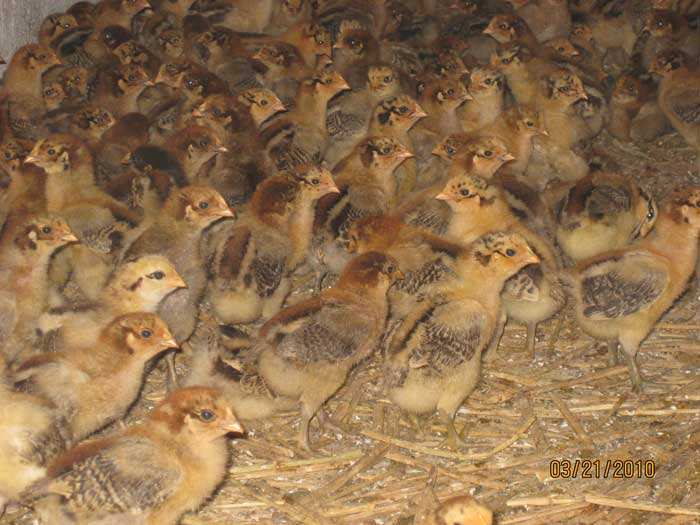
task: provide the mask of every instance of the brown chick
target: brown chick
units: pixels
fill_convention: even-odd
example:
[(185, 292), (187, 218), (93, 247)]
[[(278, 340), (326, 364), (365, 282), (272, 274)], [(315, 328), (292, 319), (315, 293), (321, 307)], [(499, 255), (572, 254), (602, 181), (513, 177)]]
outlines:
[(582, 329), (591, 336), (608, 341), (611, 359), (616, 362), (618, 343), (622, 348), (623, 354), (629, 368), (632, 385), (635, 390), (641, 390), (642, 381), (635, 358), (640, 345), (653, 329), (655, 324), (685, 290), (696, 268), (698, 243), (700, 232), (700, 187), (687, 187), (674, 192), (662, 208), (653, 231), (645, 238), (624, 249), (607, 252), (581, 262), (567, 274), (575, 301), (577, 319)]
[(2, 320), (0, 334), (0, 350), (5, 357), (10, 360), (32, 342), (39, 317), (48, 305), (48, 270), (51, 257), (59, 248), (78, 240), (64, 220), (56, 216), (29, 215), (9, 217), (0, 238), (0, 269), (0, 316)]
[(611, 250), (619, 249), (639, 239), (646, 237), (653, 228), (658, 218), (658, 211), (655, 199), (633, 180), (616, 173), (595, 172), (588, 175), (570, 187), (566, 193), (554, 204), (555, 234), (559, 246), (568, 257), (577, 262)]
[(568, 37), (571, 30), (572, 20), (566, 0), (509, 0), (517, 15), (523, 19), (530, 29), (536, 35), (538, 42), (543, 42), (558, 37)]
[(13, 377), (16, 385), (49, 401), (60, 410), (74, 439), (80, 440), (123, 417), (136, 400), (143, 384), (145, 368), (149, 361), (167, 350), (176, 349), (178, 345), (164, 322), (153, 313), (139, 312), (118, 317), (103, 329), (97, 341), (89, 346), (71, 348), (61, 352), (45, 353), (33, 357), (19, 364)]
[(285, 172), (297, 165), (319, 163), (324, 157), (329, 138), (326, 123), (327, 117), (326, 112), (328, 103), (335, 95), (350, 88), (340, 74), (332, 70), (325, 69), (300, 84), (294, 109), (271, 119), (262, 129), (259, 135), (260, 147), (264, 149), (270, 167), (279, 172)]
[(652, 71), (662, 77), (659, 87), (658, 96), (658, 102), (661, 109), (672, 125), (683, 137), (690, 146), (700, 150), (700, 92), (697, 88), (700, 77), (700, 73), (696, 68), (691, 68), (690, 61), (687, 56), (677, 51), (659, 54), (653, 65)]
[(376, 64), (380, 58), (380, 52), (379, 43), (369, 31), (358, 20), (342, 20), (339, 25), (333, 49), (333, 64), (348, 82), (352, 89), (356, 89), (361, 87), (367, 77), (367, 73), (370, 66)]
[(81, 26), (75, 17), (68, 13), (55, 13), (45, 18), (40, 26), (38, 34), (38, 40), (39, 44), (45, 47), (56, 49), (66, 34), (73, 32)]
[(493, 512), (487, 507), (477, 502), (473, 497), (466, 496), (456, 496), (445, 501), (423, 519), (414, 525), (491, 525), (493, 522)]
[(496, 68), (504, 75), (509, 92), (518, 104), (531, 106), (536, 104), (539, 95), (541, 74), (548, 67), (552, 67), (551, 63), (534, 56), (531, 50), (522, 44), (514, 42), (500, 45), (490, 59), (490, 65)]
[(659, 106), (655, 96), (656, 91), (651, 81), (643, 80), (634, 74), (623, 74), (617, 80), (613, 89), (610, 105), (610, 118), (608, 124), (608, 131), (617, 139), (625, 142), (636, 141), (650, 141), (661, 135), (669, 127), (668, 122)]
[(173, 332), (178, 342), (185, 342), (194, 331), (199, 303), (203, 297), (206, 288), (207, 278), (203, 256), (199, 248), (203, 232), (218, 220), (235, 217), (219, 193), (207, 186), (189, 186), (172, 192), (156, 222), (143, 232), (126, 250), (124, 257), (136, 257), (149, 254), (166, 255), (186, 284), (187, 288), (182, 288), (164, 298), (159, 308), (159, 312)]
[(463, 122), (458, 112), (460, 107), (467, 101), (471, 102), (473, 98), (459, 79), (439, 77), (427, 83), (420, 88), (419, 104), (427, 116), (420, 121), (414, 129), (415, 131), (424, 130), (440, 136), (451, 133), (455, 133), (463, 130)]
[(437, 410), (440, 419), (448, 428), (448, 442), (451, 448), (457, 448), (460, 440), (454, 425), (454, 416), (460, 405), (475, 387), (479, 379), (482, 352), (489, 346), (500, 320), (501, 304), (500, 294), (506, 280), (527, 265), (538, 263), (539, 259), (521, 236), (511, 233), (496, 232), (485, 235), (466, 248), (454, 263), (455, 277), (441, 289), (435, 291), (417, 308), (408, 315), (393, 337), (386, 358), (385, 380), (389, 398), (402, 409), (414, 414), (426, 414)]
[(71, 437), (64, 421), (57, 410), (44, 400), (30, 394), (14, 390), (6, 373), (4, 360), (2, 364), (2, 380), (0, 384), (0, 400), (4, 406), (4, 415), (0, 424), (0, 510), (4, 510), (6, 503), (17, 499), (24, 489), (45, 476), (47, 462), (70, 445)]
[(376, 252), (369, 252), (353, 259), (343, 271), (337, 284), (314, 297), (282, 310), (261, 328), (257, 350), (260, 354), (258, 363), (261, 375), (272, 390), (278, 394), (299, 400), (301, 404), (301, 421), (298, 439), (300, 446), (310, 450), (309, 423), (323, 405), (344, 383), (350, 370), (373, 353), (382, 335), (388, 311), (386, 294), (390, 286), (402, 276), (395, 260), (389, 256)]
[(538, 42), (537, 38), (524, 20), (519, 16), (512, 14), (499, 14), (492, 18), (483, 33), (491, 37), (501, 44), (514, 43), (519, 43), (524, 45), (534, 52), (538, 50)]
[(666, 51), (679, 50), (692, 57), (700, 56), (700, 34), (689, 26), (687, 18), (673, 11), (667, 10), (651, 10), (648, 14), (644, 24), (644, 31), (648, 33), (648, 39), (644, 42), (641, 54), (642, 66), (648, 70), (654, 62), (658, 54)]
[[(501, 298), (503, 302), (505, 316), (527, 325), (527, 355), (535, 355), (536, 330), (539, 323), (551, 317), (564, 306), (565, 297), (560, 285), (553, 276), (558, 267), (555, 253), (548, 240), (519, 218), (504, 192), (497, 187), (478, 177), (470, 175), (462, 175), (451, 179), (436, 199), (446, 201), (453, 211), (445, 235), (450, 241), (468, 243), (490, 231), (501, 229), (517, 233), (525, 239), (540, 259), (540, 264), (528, 265), (511, 278), (506, 281)], [(497, 334), (496, 344), (503, 329), (501, 325)]]
[(215, 314), (221, 322), (229, 324), (252, 322), (259, 318), (268, 319), (278, 312), (291, 289), (290, 273), (305, 261), (311, 244), (315, 202), (328, 193), (337, 193), (338, 189), (329, 171), (315, 166), (298, 167), (292, 175), (282, 175), (268, 178), (257, 187), (251, 201), (250, 213), (241, 219), (234, 229), (217, 248), (213, 272), (215, 277), (209, 289), (209, 295)]
[(399, 263), (405, 278), (394, 285), (388, 292), (391, 320), (401, 321), (421, 300), (427, 289), (436, 285), (450, 276), (454, 275), (450, 268), (453, 260), (461, 250), (461, 245), (432, 234), (424, 229), (408, 225), (395, 216), (387, 215), (379, 215), (359, 220), (349, 228), (343, 238), (346, 250), (353, 254), (361, 254), (373, 251), (379, 251), (395, 258)]
[(474, 68), (470, 73), (468, 89), (468, 93), (471, 98), (467, 103), (458, 110), (459, 120), (463, 131), (475, 131), (494, 122), (501, 114), (504, 108), (504, 102), (505, 84), (503, 76), (497, 69), (490, 66)]
[[(190, 387), (173, 392), (142, 422), (110, 436), (89, 441), (67, 451), (55, 460), (48, 469), (46, 480), (31, 489), (26, 499), (42, 499), (33, 505), (46, 524), (81, 523), (96, 519), (129, 525), (140, 523), (175, 525), (185, 512), (196, 510), (213, 492), (224, 478), (229, 457), (226, 436), (230, 433), (241, 434), (245, 431), (230, 406), (217, 390), (203, 387)], [(104, 483), (105, 478), (110, 481), (107, 487)]]
[(146, 255), (122, 263), (116, 268), (97, 296), (92, 307), (81, 311), (53, 312), (43, 315), (40, 320), (40, 329), (45, 333), (55, 330), (59, 330), (58, 334), (60, 343), (59, 350), (67, 350), (73, 348), (86, 347), (93, 344), (98, 340), (101, 330), (116, 317), (136, 312), (155, 313), (164, 298), (177, 289), (187, 286), (170, 261), (162, 255)]
[(3, 109), (6, 113), (6, 119), (3, 124), (7, 132), (12, 132), (17, 138), (36, 139), (39, 135), (38, 128), (44, 116), (46, 109), (44, 104), (42, 78), (43, 74), (56, 65), (60, 64), (60, 60), (52, 50), (38, 44), (29, 44), (22, 47), (15, 53), (6, 70), (3, 83)]
[(139, 112), (139, 98), (146, 88), (154, 84), (149, 74), (142, 65), (132, 63), (130, 64), (122, 64), (98, 75), (97, 83), (92, 101), (101, 105), (110, 110), (114, 116), (119, 117), (129, 113)]

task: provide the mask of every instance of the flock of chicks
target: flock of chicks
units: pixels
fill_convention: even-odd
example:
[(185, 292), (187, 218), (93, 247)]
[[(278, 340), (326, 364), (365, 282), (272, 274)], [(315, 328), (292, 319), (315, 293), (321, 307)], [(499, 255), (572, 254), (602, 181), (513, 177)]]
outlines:
[[(642, 386), (634, 355), (659, 318), (686, 289), (695, 270), (700, 229), (700, 187), (677, 188), (661, 207), (638, 183), (603, 166), (585, 150), (603, 128), (621, 141), (648, 141), (674, 127), (690, 145), (700, 149), (699, 1), (473, 0), (102, 0), (96, 5), (82, 1), (42, 22), (38, 42), (20, 48), (9, 63), (2, 88), (0, 303), (3, 419), (0, 423), (0, 501), (33, 507), (44, 523), (176, 523), (184, 512), (198, 508), (222, 480), (228, 457), (225, 436), (244, 432), (240, 422), (300, 406), (299, 444), (309, 450), (309, 422), (330, 423), (322, 406), (345, 382), (351, 370), (374, 355), (382, 356), (387, 397), (412, 416), (437, 413), (448, 429), (448, 444), (459, 447), (453, 416), (479, 380), (481, 360), (492, 358), (508, 317), (528, 326), (527, 348), (534, 354), (536, 325), (557, 313), (571, 297), (582, 330), (608, 343), (613, 363), (621, 346), (634, 389)], [(152, 361), (163, 354), (168, 367), (170, 394), (142, 423), (83, 441), (121, 418), (136, 401)], [(441, 511), (451, 523), (490, 523), (490, 511), (458, 499)], [(184, 350), (185, 377), (178, 377), (172, 350)], [(438, 513), (426, 523), (446, 523)], [(299, 290), (313, 291), (300, 301)]]

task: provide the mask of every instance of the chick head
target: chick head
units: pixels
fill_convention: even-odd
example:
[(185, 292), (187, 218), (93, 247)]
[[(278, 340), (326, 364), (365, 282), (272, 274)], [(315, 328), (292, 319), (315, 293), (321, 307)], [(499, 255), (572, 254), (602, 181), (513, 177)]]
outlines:
[(229, 150), (223, 144), (217, 133), (210, 128), (203, 126), (191, 126), (183, 131), (179, 141), (181, 149), (185, 151), (188, 159), (195, 162), (206, 162), (218, 154), (227, 152)]
[(278, 113), (286, 110), (285, 106), (275, 93), (268, 89), (262, 88), (254, 88), (243, 91), (239, 96), (238, 100), (249, 108), (250, 113), (256, 125), (260, 125), (274, 115)]
[(72, 96), (81, 97), (86, 95), (89, 87), (90, 73), (87, 69), (78, 66), (74, 66), (64, 69), (59, 76), (59, 78), (66, 92)]
[(448, 110), (452, 110), (456, 108), (466, 101), (472, 98), (463, 83), (457, 78), (444, 77), (436, 79), (422, 87), (421, 100), (430, 100), (431, 102)]
[(311, 86), (318, 94), (329, 101), (332, 97), (341, 92), (350, 89), (350, 87), (340, 73), (332, 69), (327, 67), (316, 73), (308, 80), (304, 82), (307, 86)]
[(369, 292), (375, 292), (382, 297), (392, 284), (404, 277), (395, 258), (382, 252), (371, 251), (357, 256), (348, 262), (341, 274), (337, 286), (353, 289), (361, 288)]
[(109, 284), (110, 289), (118, 291), (127, 295), (131, 304), (136, 308), (154, 312), (159, 303), (169, 294), (179, 288), (186, 288), (187, 286), (172, 264), (164, 255), (146, 255), (135, 259), (127, 261), (117, 268)]
[(51, 43), (64, 34), (80, 26), (74, 16), (66, 13), (62, 13), (60, 14), (53, 14), (45, 18), (40, 27), (40, 34), (47, 34)]
[(671, 209), (672, 217), (678, 222), (683, 222), (690, 225), (693, 228), (700, 231), (700, 186), (687, 186), (674, 190), (668, 200), (668, 205)]
[(490, 509), (480, 504), (470, 496), (457, 496), (444, 502), (435, 512), (436, 523), (442, 523), (452, 525), (492, 525), (493, 514)]
[(406, 95), (401, 95), (381, 102), (374, 111), (373, 118), (380, 127), (384, 127), (388, 129), (393, 129), (400, 132), (407, 131), (421, 118), (428, 116), (418, 103), (413, 99)]
[(118, 25), (111, 25), (104, 28), (100, 36), (102, 42), (111, 50), (113, 50), (121, 44), (131, 39), (132, 35), (130, 31), (122, 26)]
[(513, 42), (500, 45), (496, 52), (491, 55), (490, 61), (490, 65), (502, 71), (509, 71), (528, 62), (532, 58), (532, 54), (529, 48), (519, 43)]
[(282, 0), (281, 3), (282, 10), (289, 16), (298, 16), (304, 7), (305, 0)]
[(386, 93), (393, 92), (399, 85), (399, 81), (398, 77), (392, 68), (388, 66), (371, 66), (368, 71), (368, 83), (371, 90), (378, 93)]
[(80, 128), (89, 132), (98, 137), (111, 128), (117, 122), (109, 110), (98, 106), (87, 105), (81, 107), (72, 117), (74, 123)]
[(146, 64), (149, 58), (148, 54), (145, 49), (133, 40), (130, 40), (122, 43), (112, 50), (113, 53), (122, 64), (138, 64), (142, 65)]
[(318, 57), (323, 56), (330, 58), (332, 54), (332, 39), (329, 30), (322, 26), (314, 23), (309, 23), (302, 26), (302, 40), (299, 44), (300, 50), (311, 53)]
[(518, 16), (506, 14), (499, 14), (492, 18), (483, 33), (489, 35), (500, 43), (503, 44), (516, 40), (520, 35), (524, 33), (527, 27), (526, 23)]
[(555, 54), (558, 59), (575, 60), (581, 57), (581, 53), (569, 39), (561, 37), (557, 37), (547, 41), (544, 46)]
[(205, 387), (195, 386), (180, 389), (170, 394), (151, 414), (151, 420), (165, 424), (173, 434), (205, 444), (223, 437), (230, 433), (243, 434), (245, 430), (225, 397), (219, 390)]
[(26, 45), (19, 49), (13, 57), (12, 64), (17, 64), (22, 66), (29, 70), (40, 71), (44, 71), (56, 65), (61, 64), (59, 57), (48, 47), (36, 43)]
[(390, 174), (406, 159), (414, 156), (404, 145), (394, 138), (381, 137), (371, 137), (361, 142), (357, 147), (360, 152), (362, 162), (364, 166), (380, 173)]
[(345, 20), (341, 21), (335, 43), (333, 48), (349, 55), (361, 56), (365, 51), (369, 40), (371, 36), (361, 23), (355, 20)]
[(56, 174), (68, 171), (71, 167), (72, 158), (75, 154), (75, 149), (73, 144), (62, 135), (56, 135), (43, 139), (39, 140), (29, 154), (25, 159), (25, 163), (33, 164), (45, 170), (47, 174)]
[(689, 62), (689, 56), (682, 51), (677, 49), (669, 49), (658, 53), (654, 59), (650, 67), (650, 72), (663, 77), (668, 75), (677, 70), (682, 69), (687, 67)]
[(334, 181), (331, 172), (324, 167), (309, 164), (299, 166), (293, 170), (292, 175), (300, 184), (302, 198), (318, 199), (324, 195), (331, 193), (339, 193), (339, 190)]
[(32, 145), (31, 141), (27, 141), (20, 139), (12, 138), (8, 138), (0, 144), (0, 166), (9, 173), (19, 169), (32, 149)]
[(582, 82), (579, 76), (565, 69), (560, 69), (547, 76), (546, 81), (550, 98), (563, 100), (570, 104), (572, 104), (580, 100), (586, 100), (588, 96), (585, 90)]
[(125, 94), (129, 94), (143, 89), (151, 83), (149, 76), (143, 66), (133, 63), (131, 64), (122, 64), (117, 69), (117, 84), (120, 90)]
[(137, 14), (146, 9), (150, 9), (152, 4), (147, 0), (121, 0), (120, 11), (126, 14), (133, 16)]
[(403, 229), (404, 225), (401, 220), (395, 217), (384, 215), (377, 215), (364, 218), (358, 221), (353, 222), (349, 228), (343, 234), (341, 240), (346, 250), (350, 253), (355, 253), (359, 254), (371, 251), (381, 251), (391, 246), (397, 237), (397, 233)]
[(493, 274), (502, 278), (507, 278), (516, 273), (522, 268), (530, 264), (536, 264), (541, 261), (524, 238), (520, 234), (509, 232), (491, 232), (482, 236), (473, 243), (465, 256), (473, 260)]
[(502, 73), (496, 68), (490, 66), (476, 67), (471, 73), (469, 79), (469, 93), (475, 96), (481, 94), (503, 91), (505, 85)]
[(576, 23), (572, 25), (571, 35), (571, 39), (574, 44), (589, 44), (593, 42), (593, 32), (592, 28), (588, 25), (583, 23)]
[(615, 103), (622, 104), (628, 104), (636, 102), (640, 95), (642, 87), (642, 83), (635, 75), (627, 73), (620, 76), (615, 83), (612, 94), (612, 99)]
[(653, 9), (648, 14), (644, 23), (643, 29), (654, 37), (659, 38), (669, 36), (678, 31), (680, 23), (680, 18), (678, 14), (670, 10), (661, 10)]
[(163, 53), (169, 58), (175, 59), (181, 57), (184, 51), (183, 32), (179, 29), (175, 28), (171, 28), (165, 30), (159, 34), (157, 41)]
[(184, 219), (195, 226), (201, 228), (205, 228), (214, 222), (224, 218), (229, 218), (234, 217), (234, 213), (228, 206), (226, 202), (219, 192), (210, 187), (206, 186), (193, 185), (185, 187), (177, 191), (173, 198), (177, 200), (178, 216)]
[(66, 221), (60, 217), (53, 215), (46, 216), (40, 215), (28, 217), (19, 224), (18, 232), (14, 239), (15, 244), (22, 250), (28, 250), (39, 255), (48, 255), (54, 252), (58, 248), (70, 243), (77, 242), (78, 238), (74, 234)]
[(467, 141), (453, 158), (453, 163), (450, 168), (450, 175), (459, 174), (465, 172), (469, 172), (489, 179), (504, 163), (514, 159), (514, 158), (509, 152), (504, 142), (500, 139), (494, 136), (483, 136)]
[(452, 178), (448, 181), (443, 189), (435, 198), (441, 200), (448, 202), (451, 206), (460, 208), (477, 207), (481, 206), (493, 201), (497, 194), (497, 190), (481, 177), (469, 174), (464, 174)]
[(147, 360), (168, 349), (178, 349), (178, 344), (165, 322), (156, 314), (145, 312), (138, 312), (120, 316), (111, 323), (108, 330), (123, 342), (131, 355)]
[(515, 126), (518, 131), (526, 135), (548, 135), (541, 113), (532, 107), (522, 105), (517, 108), (515, 115)]

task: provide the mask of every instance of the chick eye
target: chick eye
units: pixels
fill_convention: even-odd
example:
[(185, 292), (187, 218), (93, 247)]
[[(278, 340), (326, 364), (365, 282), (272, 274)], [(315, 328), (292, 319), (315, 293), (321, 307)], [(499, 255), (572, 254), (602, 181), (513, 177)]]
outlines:
[(10, 160), (12, 158), (12, 154), (11, 153), (6, 151), (4, 154), (5, 159)]
[(512, 59), (510, 58), (504, 58), (503, 60), (502, 58), (502, 63), (507, 64), (509, 64), (510, 63)]
[(205, 148), (209, 146), (209, 141), (207, 140), (201, 140), (199, 143), (200, 147)]
[(388, 84), (389, 83), (393, 80), (392, 79), (390, 76), (386, 76), (385, 78), (384, 76), (383, 82)]
[(460, 190), (460, 195), (462, 195), (464, 197), (469, 197), (470, 193), (469, 189), (464, 188)]
[(399, 111), (400, 114), (406, 114), (409, 110), (407, 106), (401, 106), (398, 111)]
[(311, 181), (312, 185), (316, 186), (320, 184), (320, 180), (317, 178), (313, 178)]
[(56, 152), (56, 150), (52, 148), (50, 149), (49, 149), (47, 153), (50, 155), (54, 155)]
[(490, 79), (486, 79), (485, 82), (485, 84), (490, 85), (492, 84), (492, 80)]
[(219, 117), (222, 115), (222, 111), (218, 108), (214, 108), (212, 112), (215, 117)]
[(451, 88), (447, 90), (447, 95), (450, 96), (454, 95), (454, 90)]
[(562, 47), (558, 47), (557, 50), (558, 52), (563, 53), (564, 53), (565, 49)]
[(512, 257), (516, 255), (516, 251), (510, 248), (506, 250), (506, 254), (508, 257)]
[(196, 82), (192, 80), (187, 80), (185, 83), (186, 87), (190, 88), (191, 89), (195, 87), (196, 86)]
[(499, 25), (499, 28), (503, 30), (507, 30), (508, 29), (508, 25), (504, 23), (503, 23)]
[(526, 124), (528, 127), (532, 127), (534, 126), (534, 122), (531, 121), (527, 121)]
[(652, 220), (655, 216), (655, 212), (653, 208), (650, 208), (647, 213), (646, 216), (646, 217), (648, 220)]
[(141, 337), (146, 338), (150, 338), (152, 334), (153, 333), (149, 330), (145, 329), (140, 332)]
[(202, 421), (209, 422), (213, 421), (215, 419), (215, 415), (212, 411), (205, 409), (200, 412), (199, 416)]
[(487, 150), (482, 154), (487, 158), (488, 158), (492, 157), (493, 153), (491, 150)]
[(127, 79), (129, 82), (133, 82), (136, 81), (136, 76), (132, 74), (128, 75)]
[(52, 232), (52, 228), (49, 226), (43, 226), (41, 231), (45, 234), (49, 234)]
[(384, 146), (386, 147), (381, 148), (380, 153), (383, 155), (387, 155), (391, 152), (392, 148), (388, 146)]
[(165, 277), (165, 273), (161, 271), (156, 271), (146, 276), (148, 277), (148, 278), (157, 280), (161, 280)]
[(201, 201), (198, 205), (199, 208), (202, 209), (206, 209), (209, 207), (209, 203), (205, 201)]
[(264, 107), (265, 106), (269, 103), (268, 102), (266, 99), (262, 99), (259, 104)]
[(449, 155), (453, 155), (456, 151), (454, 147), (450, 146), (446, 146), (445, 150)]
[(395, 267), (394, 265), (388, 265), (386, 269), (387, 273), (394, 273), (396, 268)]

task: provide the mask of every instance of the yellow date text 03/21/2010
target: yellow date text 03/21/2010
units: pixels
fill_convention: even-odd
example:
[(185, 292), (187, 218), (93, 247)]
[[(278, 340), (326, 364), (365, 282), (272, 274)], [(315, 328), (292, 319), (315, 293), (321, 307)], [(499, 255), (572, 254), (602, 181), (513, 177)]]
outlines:
[(551, 478), (611, 479), (629, 479), (636, 478), (653, 479), (656, 472), (656, 466), (654, 460), (613, 459), (601, 460), (579, 459), (558, 459), (550, 461), (550, 474)]

